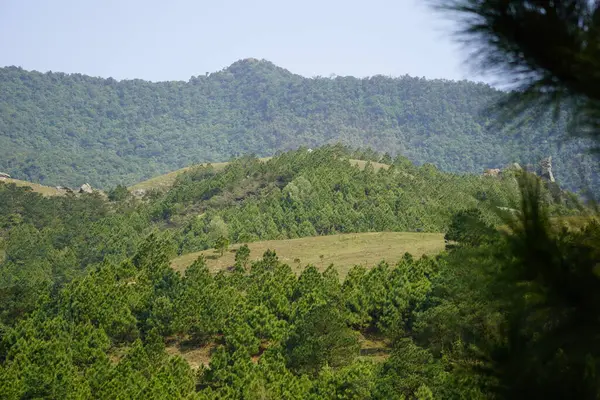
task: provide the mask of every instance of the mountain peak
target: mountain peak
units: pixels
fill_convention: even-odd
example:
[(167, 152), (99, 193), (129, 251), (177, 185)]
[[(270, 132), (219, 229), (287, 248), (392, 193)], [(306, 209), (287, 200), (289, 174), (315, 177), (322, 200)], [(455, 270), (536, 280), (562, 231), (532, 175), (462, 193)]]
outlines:
[(229, 72), (235, 75), (242, 75), (250, 73), (267, 73), (271, 74), (275, 73), (281, 75), (296, 75), (287, 70), (276, 65), (272, 62), (265, 59), (249, 58), (244, 58), (233, 63), (223, 71)]

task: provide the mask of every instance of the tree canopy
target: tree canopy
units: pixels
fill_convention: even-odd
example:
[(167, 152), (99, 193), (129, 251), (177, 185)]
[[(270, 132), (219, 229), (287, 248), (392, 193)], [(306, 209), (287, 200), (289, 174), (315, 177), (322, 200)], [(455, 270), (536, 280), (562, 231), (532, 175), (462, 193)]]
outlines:
[[(465, 81), (429, 80), (407, 76), (395, 78), (380, 76), (367, 77), (303, 78), (264, 60), (245, 59), (215, 73), (193, 77), (187, 82), (153, 82), (94, 78), (78, 74), (40, 73), (13, 67), (0, 68), (0, 169), (17, 178), (50, 185), (78, 186), (88, 181), (93, 187), (108, 188), (121, 184), (130, 185), (147, 178), (197, 163), (223, 161), (244, 154), (266, 156), (303, 146), (312, 148), (338, 142), (354, 147), (370, 147), (379, 152), (388, 152), (391, 157), (402, 155), (419, 165), (430, 163), (447, 172), (480, 173), (486, 168), (500, 168), (511, 162), (536, 165), (542, 157), (553, 156), (555, 176), (562, 185), (572, 190), (582, 187), (579, 169), (587, 171), (590, 161), (585, 159), (587, 144), (582, 141), (563, 144), (562, 139), (569, 118), (566, 111), (555, 124), (550, 118), (534, 122), (528, 121), (511, 133), (486, 129), (497, 119), (486, 107), (508, 95), (486, 85)], [(589, 170), (585, 175), (588, 180), (597, 178)]]

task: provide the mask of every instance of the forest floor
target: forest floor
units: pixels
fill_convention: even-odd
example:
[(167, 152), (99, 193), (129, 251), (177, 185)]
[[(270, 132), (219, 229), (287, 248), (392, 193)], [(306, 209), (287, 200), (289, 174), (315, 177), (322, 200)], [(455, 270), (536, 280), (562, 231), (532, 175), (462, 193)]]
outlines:
[[(167, 341), (165, 351), (171, 356), (181, 356), (194, 371), (203, 366), (208, 368), (213, 354), (219, 346), (225, 344), (220, 340), (210, 341), (202, 345), (198, 345), (188, 344), (187, 342), (175, 339)], [(392, 345), (391, 341), (380, 335), (360, 333), (358, 341), (360, 346), (359, 359), (367, 361), (377, 362), (384, 362), (389, 356), (391, 351)], [(111, 353), (111, 359), (116, 363), (125, 355), (126, 348), (115, 348)], [(270, 345), (263, 343), (258, 354), (252, 357), (253, 362), (258, 362), (262, 353)]]
[[(285, 240), (276, 240), (248, 243), (251, 253), (250, 260), (260, 259), (265, 251), (269, 249), (275, 251), (280, 261), (289, 265), (295, 273), (300, 273), (308, 263), (316, 266), (319, 270), (323, 270), (333, 263), (337, 269), (343, 280), (353, 266), (358, 264), (371, 267), (384, 260), (391, 264), (395, 264), (407, 252), (417, 258), (423, 255), (434, 255), (443, 250), (445, 245), (442, 233), (382, 232), (371, 232), (310, 237)], [(176, 270), (182, 272), (201, 255), (205, 256), (208, 267), (213, 271), (217, 271), (226, 269), (234, 264), (235, 251), (241, 244), (232, 245), (222, 257), (212, 249), (199, 252), (186, 254), (176, 258), (172, 262), (172, 267)]]

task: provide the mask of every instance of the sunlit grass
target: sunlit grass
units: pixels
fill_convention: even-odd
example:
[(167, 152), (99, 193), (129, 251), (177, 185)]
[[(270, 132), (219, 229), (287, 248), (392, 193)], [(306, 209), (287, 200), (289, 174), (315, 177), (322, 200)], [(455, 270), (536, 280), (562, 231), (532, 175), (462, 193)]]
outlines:
[[(445, 245), (442, 233), (384, 232), (373, 232), (311, 237), (285, 240), (274, 240), (248, 243), (251, 253), (251, 260), (260, 259), (266, 250), (274, 250), (281, 261), (291, 266), (295, 273), (300, 273), (308, 263), (314, 265), (322, 271), (332, 263), (336, 267), (342, 279), (346, 276), (349, 270), (355, 265), (359, 264), (371, 267), (384, 260), (391, 264), (395, 264), (407, 251), (417, 258), (424, 254), (433, 255), (443, 250)], [(209, 250), (183, 255), (172, 260), (172, 267), (176, 270), (182, 272), (201, 255), (205, 256), (208, 267), (214, 272), (226, 269), (234, 264), (235, 250), (241, 246), (238, 244), (233, 246), (221, 257), (213, 250)]]

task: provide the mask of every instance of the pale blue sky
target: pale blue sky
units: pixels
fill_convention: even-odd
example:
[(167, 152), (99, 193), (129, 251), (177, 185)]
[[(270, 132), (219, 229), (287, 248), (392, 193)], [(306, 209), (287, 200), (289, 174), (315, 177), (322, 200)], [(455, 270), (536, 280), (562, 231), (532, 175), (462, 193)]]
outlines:
[(475, 79), (462, 64), (462, 54), (451, 39), (449, 25), (418, 0), (323, 1), (307, 0), (292, 2), (269, 0), (252, 1), (232, 0), (226, 2), (182, 0), (0, 0), (0, 66), (17, 65), (29, 70), (72, 72), (118, 79), (138, 78), (155, 81), (170, 80), (186, 80), (191, 76), (219, 70), (242, 58), (252, 57), (269, 60), (293, 72), (307, 76), (351, 75), (360, 77), (378, 74), (398, 76), (406, 74), (431, 78)]

